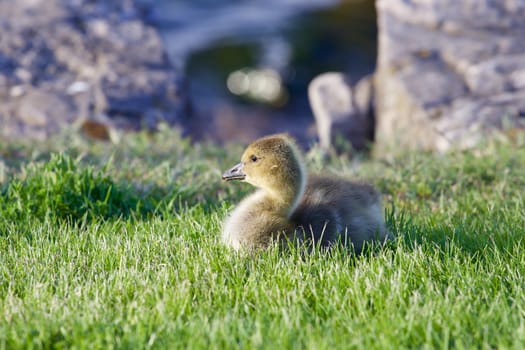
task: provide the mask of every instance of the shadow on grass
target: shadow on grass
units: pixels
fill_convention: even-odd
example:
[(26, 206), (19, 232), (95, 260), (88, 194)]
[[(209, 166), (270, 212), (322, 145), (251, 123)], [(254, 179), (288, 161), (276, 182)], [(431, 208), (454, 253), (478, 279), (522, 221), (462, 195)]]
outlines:
[[(155, 185), (149, 186), (147, 191), (140, 191), (129, 183), (113, 181), (110, 176), (105, 174), (107, 169), (95, 170), (91, 167), (81, 166), (80, 162), (65, 154), (54, 154), (49, 161), (42, 164), (29, 163), (23, 171), (21, 178), (15, 178), (8, 182), (1, 188), (0, 199), (0, 216), (4, 222), (18, 222), (29, 219), (50, 219), (63, 220), (74, 223), (89, 220), (104, 220), (120, 218), (143, 219), (153, 215), (166, 215), (171, 212), (180, 210), (183, 206), (192, 205), (199, 201), (199, 197), (193, 192), (187, 188), (182, 189), (175, 186), (160, 187)], [(205, 209), (213, 203), (209, 203), (203, 207)]]
[(405, 250), (411, 251), (422, 249), (431, 255), (437, 254), (444, 257), (456, 254), (464, 255), (474, 259), (492, 256), (488, 252), (510, 252), (516, 247), (521, 245), (523, 241), (523, 230), (518, 221), (508, 221), (491, 217), (451, 218), (449, 224), (434, 218), (425, 219), (423, 224), (415, 223), (408, 212), (396, 213), (395, 208), (387, 214), (387, 222), (395, 237), (394, 241), (387, 245), (387, 249), (394, 249), (399, 245), (403, 245)]

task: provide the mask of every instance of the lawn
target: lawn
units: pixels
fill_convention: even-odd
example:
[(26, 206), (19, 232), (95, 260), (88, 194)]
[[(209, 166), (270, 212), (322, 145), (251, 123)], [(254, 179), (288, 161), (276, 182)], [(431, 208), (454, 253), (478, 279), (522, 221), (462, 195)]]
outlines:
[(252, 255), (234, 253), (219, 243), (221, 222), (230, 208), (252, 189), (246, 184), (220, 182), (221, 172), (237, 162), (243, 147), (239, 143), (221, 147), (205, 143), (193, 144), (167, 128), (154, 135), (143, 133), (123, 136), (118, 144), (95, 143), (71, 133), (40, 143), (2, 142), (0, 146), (0, 349), (106, 349), (171, 348), (212, 349), (252, 348), (287, 349), (522, 348), (525, 343), (525, 139), (489, 141), (473, 150), (440, 154), (405, 152), (384, 159), (333, 157), (325, 162), (314, 152), (308, 156), (309, 168), (367, 180), (376, 185), (384, 195), (386, 219), (397, 239), (384, 248), (374, 247), (359, 257), (339, 247), (330, 251), (272, 250)]

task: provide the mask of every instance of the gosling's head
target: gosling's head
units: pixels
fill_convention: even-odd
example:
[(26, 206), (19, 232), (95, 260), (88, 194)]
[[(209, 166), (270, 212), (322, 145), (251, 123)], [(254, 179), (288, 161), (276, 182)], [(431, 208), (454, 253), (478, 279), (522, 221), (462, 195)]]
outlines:
[(240, 180), (245, 181), (257, 187), (266, 189), (272, 192), (278, 192), (283, 191), (286, 193), (299, 190), (304, 184), (305, 173), (302, 156), (297, 147), (294, 140), (289, 136), (285, 134), (279, 134), (262, 138), (257, 140), (248, 146), (241, 157), (241, 162), (223, 174), (222, 179), (227, 181), (234, 180)]

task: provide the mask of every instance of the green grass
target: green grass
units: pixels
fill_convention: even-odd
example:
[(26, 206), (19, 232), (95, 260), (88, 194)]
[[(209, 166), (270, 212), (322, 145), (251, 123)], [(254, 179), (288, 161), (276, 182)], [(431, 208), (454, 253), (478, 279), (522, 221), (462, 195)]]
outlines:
[(490, 142), (474, 150), (443, 155), (405, 153), (387, 160), (334, 158), (325, 164), (314, 153), (309, 157), (309, 168), (370, 180), (384, 193), (387, 221), (397, 239), (386, 247), (356, 257), (342, 248), (305, 254), (299, 250), (284, 252), (274, 249), (255, 255), (236, 254), (219, 244), (220, 224), (230, 208), (252, 189), (247, 185), (221, 183), (220, 173), (237, 162), (243, 146), (218, 147), (211, 144), (191, 144), (170, 130), (155, 135), (141, 134), (124, 136), (118, 145), (91, 143), (73, 134), (35, 145), (18, 143), (0, 144), (0, 349), (49, 349), (74, 348), (105, 349), (168, 348), (221, 349), (242, 348), (293, 349), (522, 348), (525, 341), (525, 149), (523, 140)]

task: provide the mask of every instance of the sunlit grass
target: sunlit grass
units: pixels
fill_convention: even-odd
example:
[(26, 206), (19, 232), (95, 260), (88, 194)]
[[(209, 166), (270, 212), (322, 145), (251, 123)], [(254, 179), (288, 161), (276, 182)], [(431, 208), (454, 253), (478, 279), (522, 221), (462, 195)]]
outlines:
[(386, 160), (335, 158), (324, 164), (314, 155), (310, 157), (310, 168), (370, 180), (384, 193), (387, 222), (397, 238), (386, 247), (356, 257), (341, 248), (326, 252), (280, 251), (276, 249), (255, 255), (237, 254), (219, 244), (220, 223), (229, 209), (251, 189), (247, 185), (221, 183), (220, 172), (237, 162), (242, 145), (193, 144), (167, 129), (155, 135), (141, 134), (125, 136), (118, 145), (92, 143), (74, 135), (55, 139), (53, 144), (0, 144), (1, 181), (0, 214), (0, 348), (163, 348), (227, 349), (232, 348), (362, 349), (439, 348), (520, 348), (525, 342), (525, 249), (523, 241), (525, 230), (525, 146), (517, 142), (491, 142), (477, 149), (443, 155), (408, 153)]

